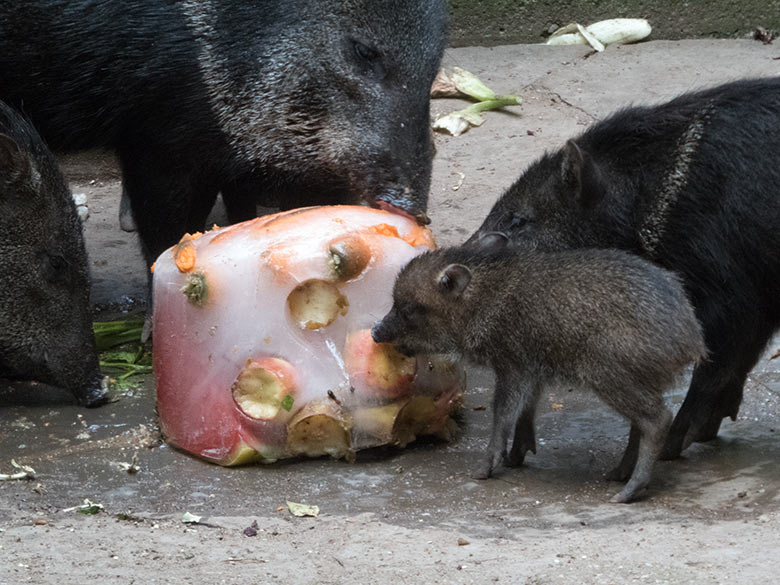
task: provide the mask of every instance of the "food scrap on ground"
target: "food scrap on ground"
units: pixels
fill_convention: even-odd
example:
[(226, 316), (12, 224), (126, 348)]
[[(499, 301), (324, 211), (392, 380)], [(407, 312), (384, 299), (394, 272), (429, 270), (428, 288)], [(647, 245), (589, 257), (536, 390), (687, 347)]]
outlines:
[(203, 516), (199, 516), (186, 512), (182, 515), (181, 522), (187, 524), (196, 524), (200, 522)]
[(20, 464), (15, 461), (15, 459), (11, 459), (11, 466), (19, 470), (20, 471), (10, 474), (0, 474), (0, 481), (4, 481), (28, 479), (34, 479), (36, 472), (32, 467)]
[(152, 372), (152, 360), (151, 355), (141, 342), (145, 321), (141, 318), (92, 323), (97, 347), (100, 354), (100, 365), (103, 371), (112, 376), (111, 381), (116, 385), (121, 387), (127, 385), (129, 377), (141, 374), (148, 374)]
[(623, 18), (616, 18), (597, 22), (587, 26), (583, 26), (578, 23), (572, 23), (556, 30), (549, 38), (545, 44), (550, 45), (565, 45), (588, 44), (595, 50), (600, 52), (604, 50), (607, 45), (614, 44), (626, 44), (640, 41), (650, 35), (652, 29), (647, 19)]
[(753, 35), (753, 39), (760, 41), (764, 44), (772, 44), (774, 39), (778, 38), (778, 31), (772, 29), (768, 29), (759, 26), (754, 30)]
[(448, 132), (454, 136), (458, 136), (473, 126), (479, 126), (484, 123), (484, 119), (480, 114), (484, 112), (522, 103), (522, 98), (515, 96), (503, 96), (497, 95), (473, 74), (458, 67), (454, 67), (451, 74), (442, 69), (437, 76), (431, 91), (431, 97), (467, 97), (478, 101), (466, 108), (437, 118), (433, 123), (433, 129)]
[(293, 516), (300, 517), (317, 517), (320, 511), (318, 506), (314, 505), (308, 505), (287, 501), (285, 502), (290, 512)]
[(89, 499), (85, 498), (82, 504), (77, 506), (70, 507), (62, 510), (64, 513), (75, 511), (82, 514), (89, 515), (94, 515), (104, 510), (104, 506), (101, 504), (93, 502)]
[(128, 473), (129, 474), (135, 474), (139, 471), (138, 462), (138, 456), (137, 452), (134, 452), (131, 462), (115, 462), (114, 465), (120, 470)]

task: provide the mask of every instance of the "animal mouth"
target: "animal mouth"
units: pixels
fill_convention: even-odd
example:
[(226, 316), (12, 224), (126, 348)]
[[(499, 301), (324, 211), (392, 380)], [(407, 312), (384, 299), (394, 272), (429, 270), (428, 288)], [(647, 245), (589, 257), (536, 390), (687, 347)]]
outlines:
[(414, 220), (420, 225), (429, 225), (431, 221), (425, 210), (411, 199), (407, 190), (402, 191), (394, 190), (379, 195), (375, 200), (371, 202), (372, 206), (393, 213), (407, 217)]

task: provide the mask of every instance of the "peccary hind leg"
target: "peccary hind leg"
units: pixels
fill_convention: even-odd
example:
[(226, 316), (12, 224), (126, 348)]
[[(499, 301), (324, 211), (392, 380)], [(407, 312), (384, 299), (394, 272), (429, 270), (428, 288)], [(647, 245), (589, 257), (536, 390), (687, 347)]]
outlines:
[(630, 478), (636, 465), (639, 450), (639, 446), (641, 437), (641, 433), (637, 425), (631, 423), (628, 445), (617, 467), (613, 469), (605, 475), (607, 480), (625, 482)]
[[(629, 444), (619, 465), (613, 473), (617, 475), (624, 474), (630, 465), (631, 460), (635, 458), (636, 463), (626, 486), (617, 494), (610, 499), (612, 503), (628, 503), (640, 497), (651, 480), (653, 466), (660, 452), (672, 418), (671, 412), (663, 405), (663, 401), (661, 398), (658, 409), (653, 415), (632, 420), (632, 431), (629, 440)], [(633, 437), (635, 445), (638, 435), (638, 445), (634, 446), (631, 441)]]
[(506, 466), (517, 467), (522, 465), (524, 461), (525, 455), (529, 450), (536, 455), (536, 445), (534, 425), (534, 411), (527, 403), (516, 424), (512, 446), (505, 462)]
[(694, 442), (704, 442), (716, 438), (723, 419), (729, 417), (735, 420), (743, 397), (743, 389), (747, 376), (757, 362), (771, 336), (773, 327), (764, 327), (762, 331), (757, 332), (752, 328), (748, 328), (753, 335), (752, 339), (745, 339), (745, 335), (728, 331), (729, 343), (714, 348), (710, 346), (710, 353), (707, 360), (699, 364), (694, 370), (689, 390), (673, 422), (660, 457), (667, 460), (679, 457), (682, 451)]
[(631, 421), (631, 430), (627, 447), (618, 466), (607, 475), (608, 479), (629, 480), (622, 490), (610, 500), (614, 503), (628, 503), (640, 497), (650, 482), (653, 466), (660, 453), (673, 416), (664, 403), (663, 391), (668, 382), (664, 380), (659, 380), (653, 383), (646, 379), (642, 381), (635, 380), (622, 388), (615, 379), (592, 388), (607, 405)]

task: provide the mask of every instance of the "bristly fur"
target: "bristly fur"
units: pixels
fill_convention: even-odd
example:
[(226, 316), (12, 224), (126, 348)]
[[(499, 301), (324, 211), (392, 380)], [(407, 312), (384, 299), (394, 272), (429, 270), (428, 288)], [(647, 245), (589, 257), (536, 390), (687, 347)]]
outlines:
[[(653, 463), (661, 448), (671, 417), (663, 402), (663, 394), (687, 365), (702, 360), (706, 353), (701, 330), (679, 280), (671, 273), (630, 254), (616, 250), (578, 250), (555, 252), (497, 252), (465, 247), (432, 251), (412, 260), (400, 273), (393, 290), (393, 308), (372, 330), (375, 341), (396, 343), (400, 350), (410, 354), (458, 351), (477, 364), (493, 367), (498, 378), (493, 403), (493, 432), (487, 460), (479, 475), (486, 477), (507, 458), (510, 464), (521, 464), (527, 450), (535, 451), (533, 416), (540, 391), (553, 384), (563, 383), (592, 390), (632, 423), (632, 438), (614, 477), (630, 481), (615, 501), (632, 501), (648, 484)], [(513, 430), (512, 452), (507, 457), (506, 450)]]
[(736, 418), (746, 379), (780, 322), (780, 183), (780, 77), (742, 80), (683, 95), (661, 105), (626, 108), (591, 127), (557, 152), (547, 154), (531, 165), (497, 202), (471, 242), (482, 233), (497, 231), (508, 233), (514, 246), (545, 249), (617, 247), (641, 255), (680, 275), (702, 325), (711, 358), (696, 367), (688, 394), (674, 421), (662, 456), (676, 458), (690, 442), (714, 439), (724, 417)]
[(447, 10), (445, 0), (313, 0), (259, 1), (214, 0), (171, 2), (155, 0), (33, 0), (22, 2), (0, 2), (0, 99), (25, 112), (56, 151), (103, 147), (117, 151), (124, 186), (149, 265), (185, 231), (201, 231), (218, 193), (222, 194), (230, 222), (254, 218), (257, 202), (286, 209), (306, 205), (334, 203), (392, 204), (423, 221), (427, 203), (433, 146), (429, 124), (429, 92), (443, 53)]

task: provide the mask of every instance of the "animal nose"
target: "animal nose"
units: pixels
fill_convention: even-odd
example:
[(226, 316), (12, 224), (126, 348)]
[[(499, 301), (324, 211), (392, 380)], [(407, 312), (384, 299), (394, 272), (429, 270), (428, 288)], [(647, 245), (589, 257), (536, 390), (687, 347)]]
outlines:
[(381, 343), (385, 342), (390, 341), (387, 337), (386, 329), (383, 321), (379, 321), (372, 327), (371, 332), (372, 339), (377, 343)]

